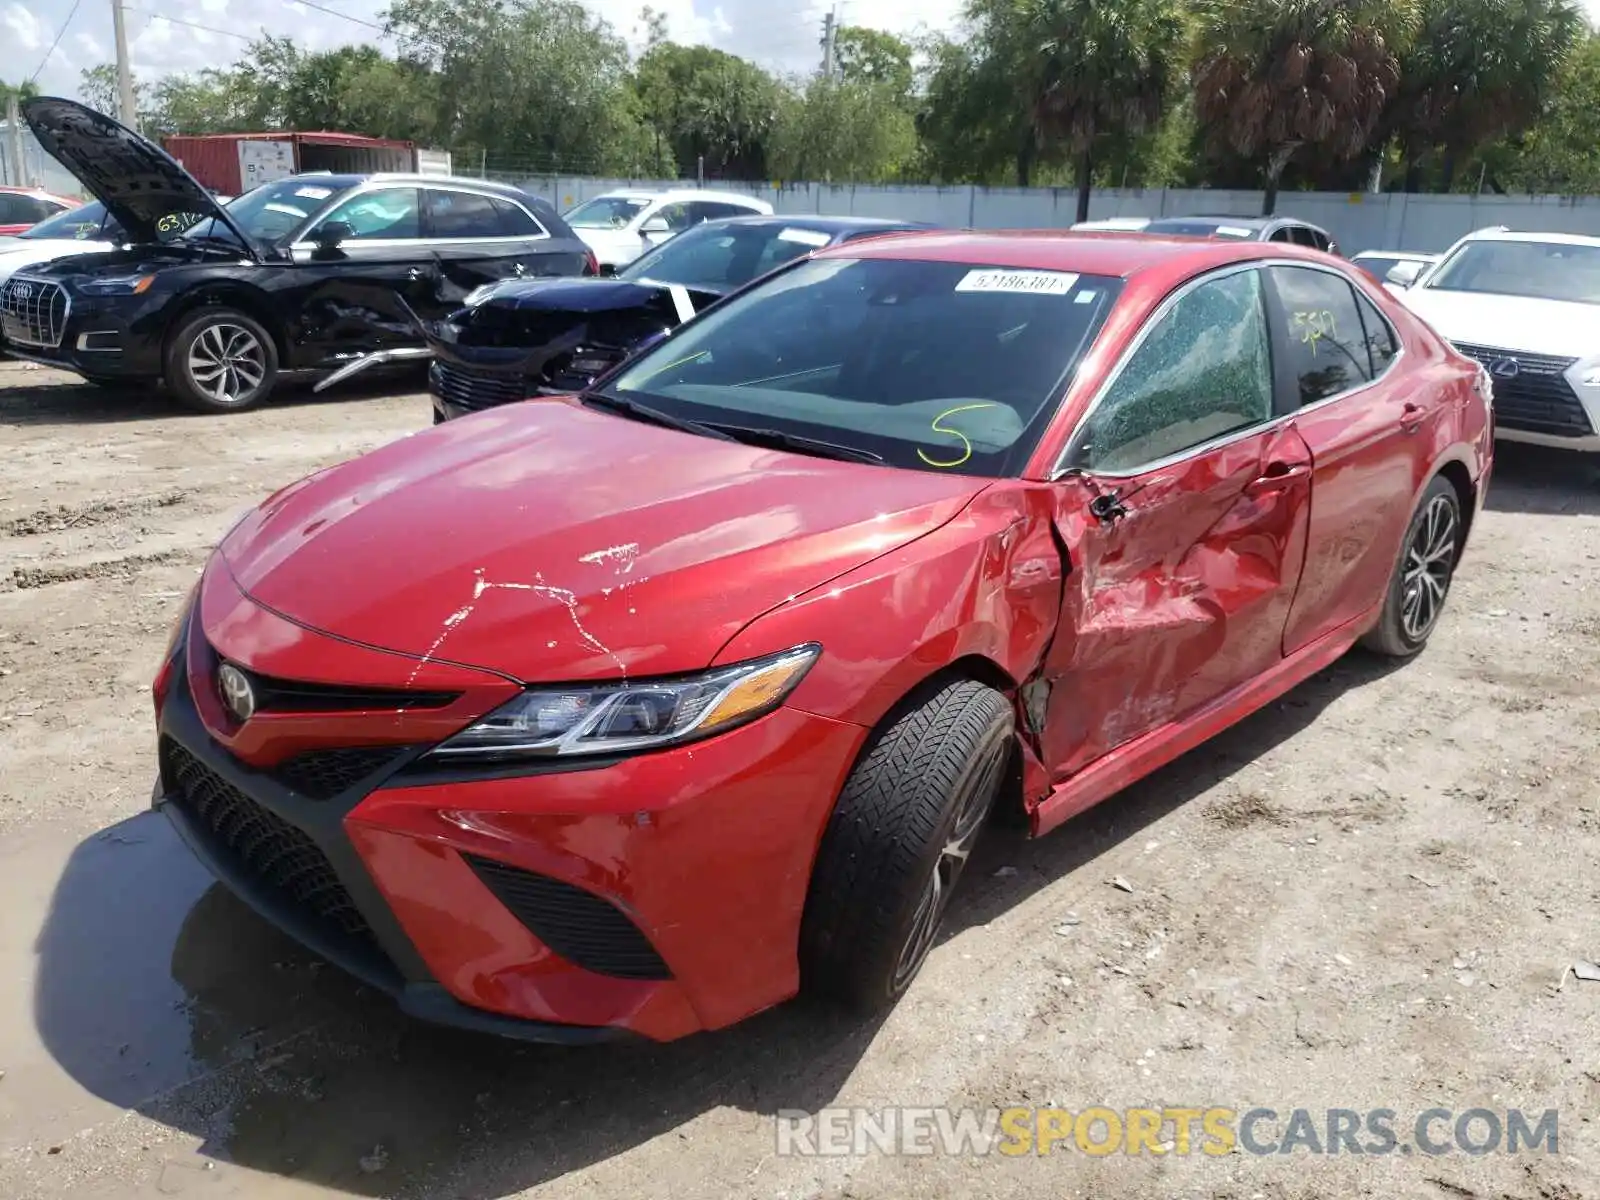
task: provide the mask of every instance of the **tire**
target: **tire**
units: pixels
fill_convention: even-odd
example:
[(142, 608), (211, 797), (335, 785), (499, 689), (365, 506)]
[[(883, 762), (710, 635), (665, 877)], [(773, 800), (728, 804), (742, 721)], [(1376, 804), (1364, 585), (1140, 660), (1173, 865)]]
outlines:
[(260, 403), (273, 391), (279, 367), (275, 340), (255, 319), (235, 309), (206, 307), (183, 319), (168, 340), (164, 356), (165, 379), (176, 396), (189, 407), (208, 413), (241, 411)]
[(1011, 756), (1014, 720), (1010, 703), (998, 691), (973, 681), (953, 679), (933, 683), (917, 694), (876, 734), (847, 779), (824, 834), (811, 879), (800, 936), (802, 988), (866, 1012), (894, 1003), (908, 988), (932, 948), (946, 904), (995, 801)]
[(1362, 639), (1363, 648), (1394, 659), (1408, 659), (1421, 651), (1436, 626), (1446, 600), (1460, 552), (1463, 525), (1460, 500), (1452, 483), (1439, 475), (1427, 487), (1407, 529), (1396, 566), (1388, 588), (1379, 621)]

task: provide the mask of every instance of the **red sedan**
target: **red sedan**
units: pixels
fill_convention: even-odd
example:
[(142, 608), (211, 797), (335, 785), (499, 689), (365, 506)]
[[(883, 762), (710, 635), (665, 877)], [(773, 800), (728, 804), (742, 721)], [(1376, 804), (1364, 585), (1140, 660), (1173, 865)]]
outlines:
[(12, 236), (24, 232), (45, 219), (78, 206), (81, 202), (58, 197), (37, 189), (0, 186), (0, 236)]
[(1043, 834), (1289, 690), (1357, 644), (1405, 659), (1432, 634), (1490, 474), (1489, 380), (1356, 268), (1308, 248), (1122, 236), (965, 233), (897, 236), (820, 252), (777, 271), (681, 327), (579, 396), (504, 406), (427, 430), (278, 491), (227, 534), (196, 587), (155, 684), (160, 772), (155, 801), (218, 876), (266, 915), (424, 1018), (539, 1040), (586, 1041), (627, 1031), (660, 1041), (727, 1025), (806, 989), (872, 1008), (901, 996), (929, 952), (952, 888), (991, 810), (1005, 805)]

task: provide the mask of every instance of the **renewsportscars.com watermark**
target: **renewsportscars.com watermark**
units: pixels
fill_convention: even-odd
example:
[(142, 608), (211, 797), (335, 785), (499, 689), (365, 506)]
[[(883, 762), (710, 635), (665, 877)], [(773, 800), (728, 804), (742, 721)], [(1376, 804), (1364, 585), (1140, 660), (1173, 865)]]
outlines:
[(815, 1113), (781, 1109), (775, 1118), (776, 1152), (779, 1156), (974, 1155), (1030, 1156), (1057, 1153), (1201, 1156), (1218, 1157), (1240, 1152), (1256, 1155), (1410, 1155), (1558, 1153), (1558, 1109), (1533, 1114), (1519, 1110), (1429, 1108), (1405, 1121), (1393, 1110), (1228, 1108), (1211, 1106), (1114, 1109), (1096, 1106), (1075, 1111), (1059, 1108), (954, 1109), (937, 1107), (825, 1108)]

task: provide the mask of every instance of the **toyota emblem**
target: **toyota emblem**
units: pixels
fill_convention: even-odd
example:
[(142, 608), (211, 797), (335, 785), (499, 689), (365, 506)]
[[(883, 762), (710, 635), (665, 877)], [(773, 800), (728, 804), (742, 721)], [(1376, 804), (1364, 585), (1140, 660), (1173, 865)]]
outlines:
[(217, 672), (217, 684), (223, 703), (233, 717), (241, 723), (247, 721), (255, 712), (256, 700), (249, 678), (232, 664), (223, 663)]
[(1516, 378), (1520, 371), (1520, 363), (1514, 358), (1503, 358), (1492, 363), (1490, 367), (1491, 374), (1497, 378), (1508, 380)]

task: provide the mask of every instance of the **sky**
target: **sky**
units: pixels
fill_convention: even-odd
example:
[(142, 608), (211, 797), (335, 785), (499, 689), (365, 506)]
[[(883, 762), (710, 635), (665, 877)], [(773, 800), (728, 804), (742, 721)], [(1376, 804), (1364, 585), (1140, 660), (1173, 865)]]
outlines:
[[(292, 36), (305, 47), (324, 49), (347, 43), (382, 42), (379, 32), (357, 21), (377, 24), (386, 0), (315, 0), (322, 9), (346, 14), (352, 21), (291, 0), (125, 0), (130, 55), (136, 77), (145, 82), (172, 73), (226, 65), (237, 59), (247, 39), (263, 32)], [(667, 16), (669, 36), (679, 42), (708, 44), (752, 59), (773, 70), (805, 71), (820, 65), (822, 21), (831, 0), (652, 0), (652, 6)], [(0, 0), (0, 36), (13, 47), (2, 75), (12, 84), (38, 70), (37, 82), (44, 93), (76, 97), (81, 70), (114, 60), (110, 0)], [(962, 0), (849, 0), (838, 5), (841, 23), (867, 25), (903, 34), (951, 27)], [(583, 0), (632, 42), (638, 43), (638, 13), (646, 0)]]

